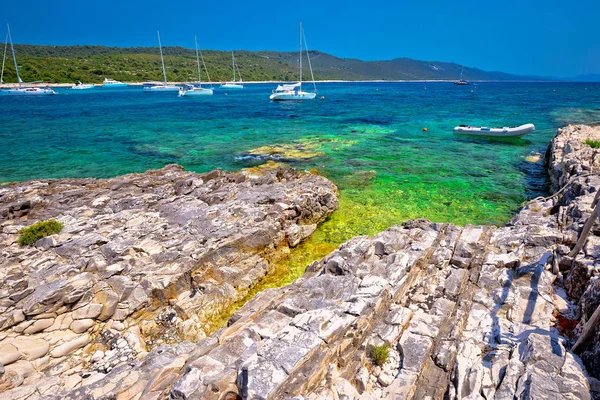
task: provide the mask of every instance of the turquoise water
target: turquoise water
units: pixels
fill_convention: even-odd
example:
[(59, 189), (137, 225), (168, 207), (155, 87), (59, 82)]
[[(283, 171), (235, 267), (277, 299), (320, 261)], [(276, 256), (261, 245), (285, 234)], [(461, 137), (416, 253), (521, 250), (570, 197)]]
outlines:
[[(216, 168), (237, 169), (259, 165), (270, 159), (285, 162), (298, 168), (316, 171), (333, 180), (340, 189), (341, 208), (319, 230), (303, 251), (307, 254), (321, 254), (356, 234), (371, 234), (410, 218), (425, 217), (433, 221), (504, 224), (526, 199), (546, 193), (546, 176), (539, 158), (558, 127), (566, 123), (600, 122), (600, 84), (558, 83), (481, 83), (465, 87), (444, 83), (319, 83), (319, 99), (300, 103), (274, 103), (267, 99), (275, 85), (248, 85), (246, 90), (227, 93), (216, 90), (213, 97), (178, 98), (176, 93), (143, 93), (139, 87), (82, 91), (58, 90), (58, 96), (39, 98), (0, 97), (0, 136), (3, 152), (0, 162), (0, 182), (67, 177), (107, 177), (161, 167), (168, 163), (179, 163), (189, 170), (203, 172)], [(517, 125), (529, 122), (536, 124), (537, 131), (521, 140), (501, 141), (453, 135), (452, 128), (458, 124), (489, 125)]]

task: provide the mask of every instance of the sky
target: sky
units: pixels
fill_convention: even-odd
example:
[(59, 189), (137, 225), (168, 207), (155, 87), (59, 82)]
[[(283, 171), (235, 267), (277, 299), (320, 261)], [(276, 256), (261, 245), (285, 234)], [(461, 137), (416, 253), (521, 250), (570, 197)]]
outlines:
[(64, 45), (157, 46), (156, 30), (160, 30), (163, 46), (181, 46), (193, 48), (195, 33), (202, 49), (229, 50), (262, 50), (295, 51), (298, 45), (298, 22), (303, 21), (309, 49), (327, 52), (339, 57), (378, 60), (406, 57), (430, 61), (447, 61), (487, 70), (529, 75), (567, 77), (586, 74), (600, 74), (600, 0), (458, 0), (454, 1), (424, 0), (359, 1), (355, 0), (307, 0), (300, 2), (281, 0), (225, 1), (157, 0), (135, 1), (30, 0), (12, 1), (4, 0), (0, 10), (0, 19), (10, 24), (14, 43)]

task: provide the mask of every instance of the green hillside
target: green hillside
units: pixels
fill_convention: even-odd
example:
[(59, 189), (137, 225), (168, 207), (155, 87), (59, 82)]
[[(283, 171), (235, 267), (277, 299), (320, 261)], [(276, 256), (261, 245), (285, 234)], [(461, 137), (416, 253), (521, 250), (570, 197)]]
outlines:
[[(106, 77), (129, 82), (140, 82), (148, 80), (162, 80), (159, 49), (150, 47), (124, 48), (100, 46), (56, 46), (14, 45), (23, 81), (41, 80), (52, 83), (66, 83), (80, 81), (88, 83), (100, 83)], [(460, 76), (461, 66), (453, 63), (420, 61), (404, 58), (382, 61), (365, 61), (339, 58), (322, 52), (311, 51), (310, 55), (316, 80), (453, 80)], [(236, 51), (236, 60), (244, 81), (293, 81), (298, 79), (297, 74), (298, 53), (293, 52), (251, 51)], [(164, 52), (168, 81), (181, 81), (196, 80), (196, 62), (194, 50), (180, 47), (164, 47)], [(203, 50), (211, 81), (218, 82), (232, 79), (231, 52)], [(523, 80), (531, 78), (498, 72), (490, 72), (465, 67), (463, 77), (468, 80)], [(7, 57), (4, 74), (4, 83), (17, 82), (12, 60)], [(209, 80), (203, 70), (202, 80)], [(307, 68), (305, 79), (310, 77)]]

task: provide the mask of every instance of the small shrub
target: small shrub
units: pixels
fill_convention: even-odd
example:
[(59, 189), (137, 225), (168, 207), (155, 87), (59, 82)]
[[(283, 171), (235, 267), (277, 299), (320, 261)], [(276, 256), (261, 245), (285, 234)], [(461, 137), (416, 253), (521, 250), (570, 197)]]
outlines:
[(373, 361), (375, 364), (380, 366), (384, 364), (386, 362), (389, 357), (389, 347), (387, 343), (378, 346), (374, 346), (372, 353), (372, 357)]
[(600, 147), (600, 140), (598, 140), (587, 139), (584, 143), (595, 149), (599, 149)]
[(21, 246), (28, 245), (34, 243), (38, 240), (47, 236), (60, 233), (60, 232), (64, 226), (63, 224), (55, 220), (51, 220), (47, 221), (41, 221), (34, 224), (26, 228), (21, 229), (19, 232), (20, 236), (18, 242)]

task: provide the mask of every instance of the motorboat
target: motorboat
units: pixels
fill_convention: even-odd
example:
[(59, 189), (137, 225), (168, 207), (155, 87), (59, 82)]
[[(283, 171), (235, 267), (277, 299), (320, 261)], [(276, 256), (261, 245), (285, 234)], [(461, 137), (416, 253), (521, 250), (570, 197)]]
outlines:
[[(19, 86), (15, 88), (4, 89), (0, 91), (0, 94), (11, 95), (23, 95), (27, 96), (46, 95), (56, 95), (57, 93), (48, 86), (44, 88), (28, 86), (25, 85), (29, 84), (40, 83), (43, 81), (39, 81), (27, 83), (23, 82), (20, 76), (18, 64), (16, 58), (11, 34), (9, 25), (7, 23), (7, 39), (9, 40), (15, 68), (17, 79)], [(4, 60), (3, 58), (2, 72), (0, 76), (0, 82), (3, 82), (4, 68), (4, 62), (6, 58), (6, 47), (5, 45)]]
[(275, 101), (306, 100), (314, 99), (317, 95), (315, 82), (307, 46), (306, 49), (307, 58), (311, 74), (314, 92), (306, 92), (302, 90), (302, 75), (303, 43), (306, 44), (306, 40), (302, 26), (300, 21), (300, 39), (299, 62), (299, 82), (292, 84), (288, 84), (278, 85), (276, 89), (270, 94), (270, 99)]
[(82, 90), (91, 89), (95, 87), (95, 85), (93, 84), (84, 84), (80, 81), (77, 81), (79, 82), (75, 85), (71, 87), (71, 89), (78, 90)]
[(197, 38), (195, 35), (196, 56), (197, 60), (198, 82), (194, 83), (189, 83), (179, 88), (179, 97), (189, 96), (213, 95), (213, 88), (203, 88), (201, 80), (201, 72), (200, 59), (201, 57), (208, 78), (210, 83), (210, 78), (203, 58), (198, 48)]
[[(231, 82), (224, 82), (220, 85), (219, 89), (243, 89), (244, 87), (242, 83), (242, 80), (241, 75), (239, 71), (239, 68), (235, 62), (234, 52), (232, 50), (232, 63), (233, 77), (233, 81)], [(236, 81), (236, 70), (237, 68), (238, 76), (239, 80)]]
[(146, 91), (152, 92), (175, 91), (179, 91), (179, 86), (168, 84), (167, 79), (166, 72), (163, 55), (159, 32), (157, 32), (161, 62), (164, 80), (165, 81), (161, 83), (157, 82), (147, 82), (143, 84), (143, 90)]
[(529, 134), (535, 130), (535, 125), (530, 123), (514, 127), (498, 127), (494, 128), (486, 127), (480, 127), (461, 125), (454, 128), (454, 133), (458, 134), (471, 135), (495, 137), (520, 137)]
[(107, 78), (105, 78), (103, 82), (103, 86), (106, 87), (124, 87), (128, 86), (128, 84), (113, 79)]

